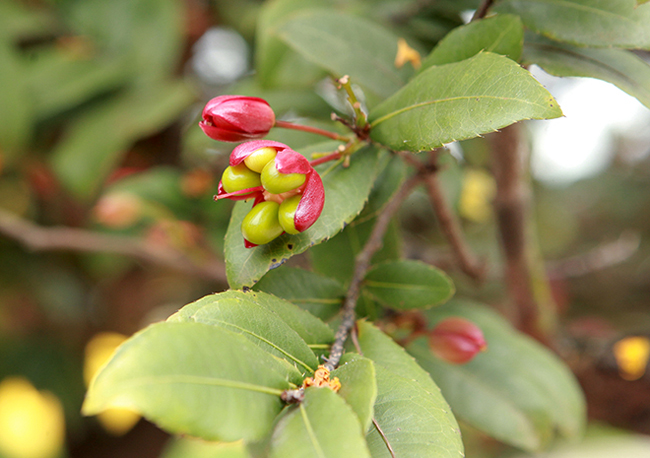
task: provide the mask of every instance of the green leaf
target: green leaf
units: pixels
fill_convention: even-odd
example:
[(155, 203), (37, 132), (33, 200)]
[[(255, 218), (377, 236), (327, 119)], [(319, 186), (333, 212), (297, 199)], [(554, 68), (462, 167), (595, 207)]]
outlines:
[[(357, 322), (359, 343), (365, 357), (372, 359), (375, 363), (378, 392), (374, 410), (374, 418), (394, 451), (397, 458), (455, 457), (464, 456), (463, 446), (458, 425), (439, 389), (427, 373), (398, 345), (389, 337), (370, 324), (363, 321)], [(390, 458), (390, 454), (384, 441), (375, 428), (371, 428), (367, 440), (373, 458)]]
[(40, 36), (47, 36), (52, 33), (56, 26), (56, 22), (52, 14), (50, 15), (46, 8), (40, 8), (35, 5), (28, 5), (18, 1), (11, 1), (6, 1), (0, 2), (0, 35), (9, 39), (14, 42), (22, 39)]
[(174, 439), (165, 449), (160, 458), (251, 458), (242, 441), (232, 442), (208, 442), (198, 439), (186, 437), (180, 437)]
[[(327, 8), (330, 4), (322, 0), (272, 0), (264, 3), (260, 11), (257, 22), (255, 60), (259, 80), (263, 87), (286, 86), (290, 84), (293, 89), (297, 85), (316, 76), (313, 68), (319, 68), (304, 60), (286, 45), (278, 36), (279, 32), (283, 29), (285, 23), (306, 10), (321, 8)], [(285, 75), (291, 71), (294, 75)]]
[(523, 32), (523, 24), (518, 16), (503, 14), (472, 22), (468, 24), (454, 29), (440, 41), (429, 55), (423, 60), (420, 72), (431, 66), (458, 62), (469, 58), (482, 51), (487, 51), (506, 56), (513, 60), (518, 61), (521, 56), (524, 39)]
[(340, 309), (345, 292), (341, 284), (331, 278), (298, 268), (283, 267), (269, 272), (252, 288), (257, 291), (263, 291), (285, 299), (308, 311), (319, 318), (326, 320), (337, 314)]
[(637, 5), (635, 0), (502, 0), (492, 9), (496, 12), (518, 14), (528, 29), (558, 41), (564, 41), (579, 45), (598, 47), (617, 47), (650, 49), (650, 5)]
[(598, 78), (610, 82), (634, 97), (650, 109), (650, 65), (631, 52), (619, 49), (601, 49), (578, 47), (545, 39), (539, 36), (527, 36), (524, 50), (523, 61), (525, 65), (536, 64), (549, 73), (556, 76), (570, 76)]
[(444, 303), (452, 297), (455, 291), (454, 285), (450, 278), (441, 270), (419, 261), (404, 260), (384, 263), (377, 265), (368, 271), (363, 282), (363, 288), (379, 302), (390, 308), (404, 310), (426, 308)]
[(0, 153), (5, 159), (16, 154), (27, 145), (32, 129), (32, 108), (30, 104), (28, 88), (25, 84), (23, 66), (18, 54), (9, 41), (0, 35), (0, 85)]
[(278, 34), (286, 43), (313, 63), (319, 65), (333, 74), (337, 78), (348, 74), (352, 81), (382, 97), (390, 95), (403, 86), (409, 73), (408, 66), (398, 70), (394, 64), (397, 51), (397, 37), (386, 29), (363, 18), (338, 12), (318, 10), (306, 12), (283, 24)]
[(139, 139), (155, 133), (173, 121), (192, 102), (194, 97), (188, 86), (181, 82), (166, 82), (127, 92), (115, 97), (108, 102), (100, 106), (93, 107), (72, 125), (54, 151), (51, 159), (54, 170), (65, 187), (81, 199), (91, 199), (95, 193), (128, 148)]
[(225, 241), (225, 253), (227, 277), (231, 288), (250, 287), (269, 270), (277, 267), (292, 256), (303, 252), (313, 245), (320, 243), (333, 236), (354, 219), (362, 209), (368, 196), (377, 173), (377, 165), (378, 151), (372, 147), (368, 147), (355, 153), (348, 168), (344, 168), (340, 165), (328, 170), (329, 163), (317, 168), (323, 179), (325, 190), (325, 203), (321, 215), (311, 228), (304, 232), (296, 235), (284, 234), (268, 244), (249, 249), (245, 248), (240, 228), (243, 219), (253, 204), (239, 201), (234, 208)]
[(238, 301), (256, 305), (278, 316), (303, 340), (309, 345), (328, 344), (334, 341), (333, 331), (322, 321), (291, 303), (267, 293), (259, 292), (228, 291), (205, 297), (200, 300), (185, 306), (176, 314), (177, 318), (188, 319), (210, 323), (213, 309), (218, 306), (221, 301), (228, 303), (237, 303)]
[(271, 458), (300, 458), (304, 457), (325, 458), (371, 458), (369, 454), (358, 419), (352, 410), (341, 397), (328, 388), (321, 388), (311, 387), (305, 390), (305, 399), (280, 420), (273, 433), (269, 456)]
[(341, 383), (341, 387), (338, 393), (347, 403), (353, 410), (359, 419), (363, 431), (367, 431), (371, 423), (373, 415), (373, 408), (377, 395), (377, 388), (374, 365), (372, 361), (359, 355), (351, 353), (347, 353), (342, 359), (339, 367), (331, 372), (330, 380), (337, 376)]
[(122, 345), (92, 382), (83, 406), (83, 414), (92, 415), (113, 407), (123, 407), (137, 411), (166, 430), (178, 434), (186, 434), (212, 440), (259, 440), (269, 433), (275, 418), (283, 407), (279, 394), (290, 387), (287, 379), (296, 375), (283, 361), (275, 358), (242, 336), (219, 327), (198, 323), (173, 323), (166, 322), (153, 325), (135, 335)]
[(577, 437), (583, 432), (585, 418), (585, 406), (582, 393), (572, 373), (556, 356), (536, 342), (514, 330), (507, 322), (486, 307), (464, 302), (455, 301), (441, 308), (427, 312), (431, 324), (450, 316), (461, 316), (477, 324), (482, 330), (488, 344), (487, 351), (479, 354), (469, 363), (462, 365), (454, 365), (441, 361), (432, 355), (423, 339), (418, 340), (408, 348), (422, 366), (429, 371), (441, 388), (444, 395), (459, 418), (496, 439), (527, 450), (537, 450), (548, 444), (557, 430), (563, 437)]
[(132, 76), (132, 70), (124, 61), (117, 59), (83, 59), (71, 56), (69, 52), (59, 50), (55, 48), (38, 54), (37, 58), (29, 65), (26, 83), (29, 85), (36, 116), (39, 120), (43, 120), (75, 107), (98, 95), (105, 94), (125, 84)]
[[(223, 327), (233, 332), (240, 333), (266, 351), (295, 365), (300, 372), (311, 372), (317, 368), (318, 362), (313, 352), (302, 338), (276, 313), (271, 308), (259, 305), (255, 300), (251, 300), (252, 293), (244, 293), (236, 291), (230, 291), (224, 293), (209, 295), (185, 307), (170, 317), (168, 321), (197, 322)], [(298, 314), (303, 312), (297, 308), (293, 311)], [(272, 300), (270, 296), (266, 299)]]
[(112, 55), (118, 56), (134, 70), (134, 75), (141, 82), (148, 84), (153, 80), (163, 79), (174, 72), (183, 49), (183, 16), (182, 5), (174, 0), (115, 0), (108, 2), (101, 0), (85, 0), (72, 2), (72, 7), (66, 17), (71, 22), (71, 26), (79, 35), (91, 37), (101, 49)]
[(466, 139), (487, 133), (524, 119), (541, 119), (558, 117), (562, 114), (557, 102), (528, 72), (506, 57), (487, 52), (483, 52), (471, 58), (457, 63), (431, 67), (418, 75), (399, 91), (370, 113), (372, 139), (395, 150), (419, 151), (432, 149), (453, 141)]

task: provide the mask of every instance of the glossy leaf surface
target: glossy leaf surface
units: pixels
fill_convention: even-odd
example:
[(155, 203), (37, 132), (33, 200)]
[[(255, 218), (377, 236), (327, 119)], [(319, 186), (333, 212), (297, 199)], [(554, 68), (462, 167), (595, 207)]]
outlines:
[(257, 440), (269, 433), (275, 417), (284, 406), (279, 397), (282, 391), (289, 388), (288, 378), (296, 376), (295, 369), (272, 356), (242, 336), (219, 327), (198, 323), (166, 323), (151, 325), (124, 343), (91, 384), (83, 408), (85, 414), (92, 415), (111, 407), (123, 407), (135, 410), (170, 432), (201, 437), (211, 440)]
[(461, 365), (454, 365), (443, 362), (432, 355), (424, 339), (420, 339), (407, 348), (422, 366), (429, 371), (441, 388), (445, 397), (459, 417), (471, 425), (502, 441), (529, 450), (536, 450), (547, 444), (553, 437), (556, 430), (564, 437), (575, 437), (580, 435), (584, 427), (585, 409), (583, 397), (575, 378), (559, 359), (538, 343), (512, 329), (507, 322), (486, 307), (462, 302), (453, 302), (442, 308), (428, 311), (431, 326), (445, 317), (459, 316), (470, 320), (482, 329), (488, 346), (487, 351), (478, 354), (471, 362)]
[(525, 26), (531, 30), (556, 40), (585, 46), (637, 48), (650, 49), (650, 5), (637, 5), (636, 0), (502, 0), (496, 4), (495, 11), (520, 15)]
[(553, 118), (560, 116), (561, 111), (556, 101), (528, 72), (506, 57), (487, 52), (483, 52), (461, 62), (431, 67), (418, 75), (399, 91), (385, 101), (370, 113), (372, 139), (395, 150), (419, 151), (432, 149), (457, 140), (462, 140), (491, 132), (521, 120)]
[(363, 286), (368, 293), (381, 303), (390, 308), (404, 310), (420, 308), (426, 308), (444, 303), (454, 295), (455, 288), (450, 278), (442, 270), (418, 261), (403, 260), (379, 264), (369, 270), (364, 279)]
[(322, 242), (335, 235), (361, 211), (367, 199), (377, 173), (378, 151), (371, 146), (354, 154), (350, 167), (344, 168), (339, 165), (329, 169), (330, 164), (325, 164), (317, 169), (321, 174), (325, 189), (325, 203), (321, 215), (314, 225), (304, 232), (296, 235), (284, 234), (268, 244), (249, 249), (245, 248), (240, 228), (243, 219), (250, 209), (252, 203), (238, 202), (234, 208), (226, 237), (225, 253), (227, 276), (231, 288), (252, 287), (267, 271), (280, 265), (292, 256), (301, 253), (314, 245)]
[(300, 458), (304, 457), (331, 458), (370, 458), (359, 421), (352, 410), (341, 397), (328, 388), (320, 388), (312, 387), (305, 390), (305, 400), (296, 407), (291, 407), (291, 411), (280, 420), (272, 435), (269, 458)]
[(521, 56), (524, 36), (522, 22), (518, 16), (506, 14), (502, 14), (470, 23), (454, 29), (438, 43), (431, 53), (423, 60), (420, 72), (433, 65), (441, 65), (461, 61), (469, 58), (482, 51), (486, 51), (507, 56), (513, 60), (518, 61)]

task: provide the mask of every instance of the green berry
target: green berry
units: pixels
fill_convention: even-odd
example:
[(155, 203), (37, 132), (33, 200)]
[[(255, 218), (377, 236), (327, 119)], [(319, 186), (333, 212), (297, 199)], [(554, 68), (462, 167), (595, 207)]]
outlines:
[(254, 171), (254, 172), (261, 173), (264, 168), (271, 160), (275, 159), (277, 152), (274, 148), (269, 147), (265, 147), (257, 150), (252, 153), (246, 158), (244, 162), (248, 168)]
[(278, 217), (280, 224), (284, 231), (290, 234), (298, 234), (299, 232), (295, 227), (295, 213), (301, 199), (302, 195), (297, 195), (284, 200), (280, 205)]
[(283, 229), (278, 220), (278, 213), (280, 205), (278, 203), (270, 201), (266, 201), (260, 203), (251, 209), (242, 222), (241, 228), (244, 238), (250, 242), (257, 245), (262, 245), (268, 243), (283, 233)]
[(271, 193), (275, 194), (279, 194), (293, 190), (301, 186), (306, 180), (306, 175), (297, 173), (293, 173), (285, 174), (278, 171), (275, 165), (275, 161), (270, 161), (264, 168), (261, 173), (261, 182), (265, 189)]
[(222, 183), (224, 190), (228, 193), (233, 193), (241, 190), (260, 186), (261, 182), (259, 174), (251, 170), (243, 163), (236, 166), (230, 166), (225, 169), (222, 176)]

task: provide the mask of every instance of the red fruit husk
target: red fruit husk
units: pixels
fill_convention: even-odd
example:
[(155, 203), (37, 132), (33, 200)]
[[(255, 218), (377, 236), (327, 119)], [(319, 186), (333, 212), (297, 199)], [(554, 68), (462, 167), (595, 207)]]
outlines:
[(263, 138), (275, 124), (275, 114), (267, 102), (261, 98), (240, 96), (219, 96), (209, 101), (204, 108), (202, 115), (202, 120), (199, 125), (206, 135), (215, 140), (227, 142), (235, 142)]
[(292, 151), (290, 147), (282, 143), (268, 140), (257, 140), (240, 144), (231, 152), (229, 166), (235, 166), (241, 164), (246, 158), (259, 149), (269, 147), (276, 149), (278, 152), (286, 150)]
[(324, 206), (325, 196), (324, 187), (321, 178), (313, 168), (311, 173), (307, 174), (307, 178), (302, 197), (295, 212), (294, 223), (296, 230), (302, 232), (311, 227), (319, 217)]
[(480, 352), (485, 350), (487, 346), (483, 333), (480, 328), (470, 321), (459, 317), (450, 317), (439, 322), (429, 333), (429, 347), (434, 354), (445, 361), (455, 364), (463, 364), (469, 362)]

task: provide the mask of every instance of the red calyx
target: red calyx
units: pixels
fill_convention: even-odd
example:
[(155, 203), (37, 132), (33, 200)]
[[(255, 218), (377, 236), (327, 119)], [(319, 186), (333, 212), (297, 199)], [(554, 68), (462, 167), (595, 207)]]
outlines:
[(483, 333), (480, 328), (470, 321), (459, 317), (450, 317), (439, 322), (429, 333), (429, 345), (433, 353), (440, 358), (447, 362), (455, 364), (463, 364), (472, 360), (478, 353), (487, 349), (487, 345)]
[(202, 120), (199, 125), (206, 135), (215, 140), (227, 142), (236, 142), (263, 138), (275, 124), (275, 115), (269, 104), (265, 100), (256, 97), (234, 96), (225, 95), (214, 98), (207, 103), (202, 114)]

